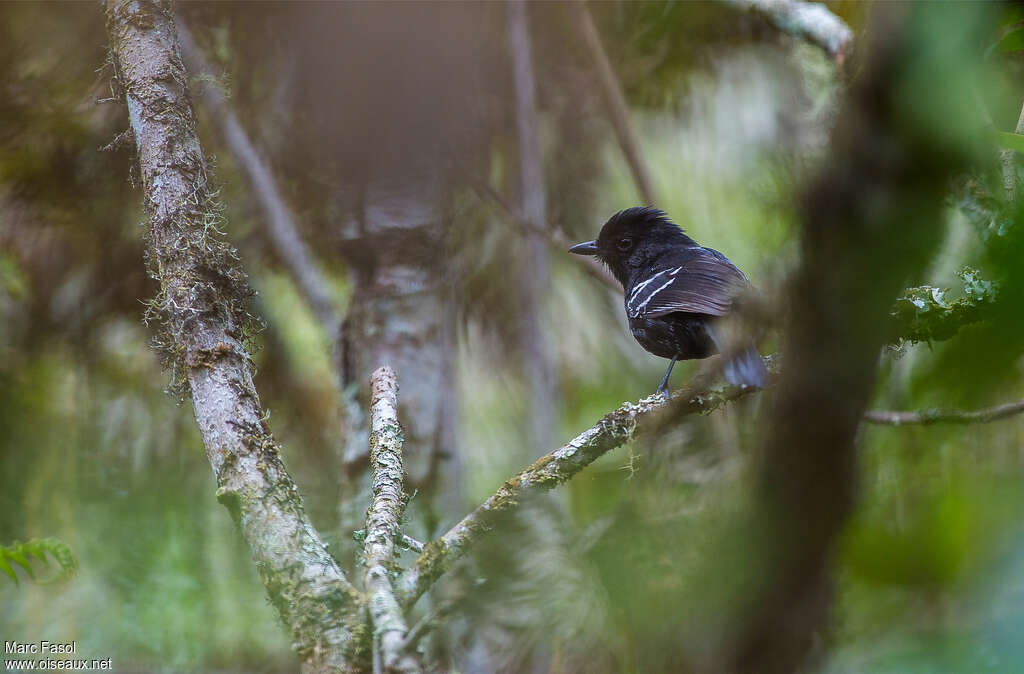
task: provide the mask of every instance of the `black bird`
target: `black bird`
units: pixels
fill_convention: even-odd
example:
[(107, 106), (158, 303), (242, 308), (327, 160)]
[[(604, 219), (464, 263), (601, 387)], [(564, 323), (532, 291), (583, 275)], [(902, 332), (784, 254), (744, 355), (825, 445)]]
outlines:
[(700, 246), (661, 210), (649, 207), (634, 207), (616, 213), (604, 224), (597, 239), (578, 244), (569, 249), (571, 253), (595, 256), (607, 265), (623, 286), (625, 308), (632, 334), (642, 347), (652, 354), (672, 360), (656, 392), (667, 396), (669, 376), (677, 360), (701, 359), (725, 350), (728, 359), (723, 368), (726, 379), (734, 385), (765, 388), (769, 376), (759, 353), (751, 343), (733, 350), (717, 320), (730, 312), (734, 298), (750, 285), (744, 274), (720, 252)]

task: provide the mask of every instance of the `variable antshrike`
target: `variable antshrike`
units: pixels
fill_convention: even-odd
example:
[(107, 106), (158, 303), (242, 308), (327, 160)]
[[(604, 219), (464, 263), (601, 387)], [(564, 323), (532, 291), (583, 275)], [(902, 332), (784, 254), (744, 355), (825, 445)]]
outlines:
[(748, 338), (737, 348), (726, 340), (721, 319), (730, 313), (735, 297), (750, 286), (744, 274), (720, 252), (700, 246), (660, 210), (648, 207), (634, 207), (616, 213), (605, 224), (596, 240), (581, 243), (569, 249), (571, 253), (595, 256), (607, 265), (623, 286), (625, 308), (632, 334), (642, 347), (652, 354), (672, 360), (656, 392), (667, 396), (669, 377), (677, 360), (701, 359), (723, 351), (726, 359), (723, 369), (726, 379), (736, 386), (766, 387), (768, 375), (760, 355)]

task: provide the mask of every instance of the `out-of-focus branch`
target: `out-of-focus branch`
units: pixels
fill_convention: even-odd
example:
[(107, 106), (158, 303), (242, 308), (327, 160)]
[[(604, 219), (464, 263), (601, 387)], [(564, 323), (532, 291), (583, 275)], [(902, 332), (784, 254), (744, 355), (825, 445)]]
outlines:
[(209, 182), (186, 85), (186, 72), (178, 54), (178, 41), (169, 1), (110, 0), (105, 9), (119, 95), (124, 96), (137, 149), (149, 226), (146, 245), (150, 270), (161, 285), (158, 297), (152, 302), (151, 313), (160, 319), (158, 338), (167, 358), (187, 384), (200, 433), (218, 485), (217, 499), (228, 508), (247, 542), (263, 584), (308, 671), (351, 670), (354, 637), (363, 623), (363, 600), (345, 576), (307, 516), (298, 489), (281, 461), (279, 448), (265, 421), (243, 340), (249, 318), (244, 307), (250, 291), (234, 250), (217, 230), (219, 210)]
[(903, 411), (869, 410), (864, 415), (864, 420), (870, 423), (888, 425), (917, 425), (986, 423), (1005, 418), (1024, 412), (1024, 399), (977, 410), (953, 410), (931, 409), (916, 411)]
[[(201, 98), (211, 112), (211, 117), (220, 130), (226, 144), (236, 158), (240, 168), (251, 184), (252, 190), (265, 215), (263, 221), (267, 236), (294, 281), (300, 293), (317, 317), (326, 336), (333, 342), (338, 330), (339, 318), (329, 285), (309, 248), (299, 235), (299, 228), (291, 210), (279, 189), (275, 178), (266, 161), (261, 157), (228, 101), (218, 87), (208, 84), (202, 88)], [(184, 22), (178, 19), (179, 36), (182, 53), (190, 68), (196, 75), (212, 77), (211, 70), (202, 52)]]
[[(522, 267), (520, 274), (522, 305), (520, 324), (520, 338), (523, 350), (523, 364), (529, 389), (529, 433), (534, 446), (550, 446), (554, 440), (555, 416), (560, 406), (552, 349), (541, 326), (544, 299), (548, 294), (550, 282), (550, 260), (544, 237), (531, 232), (526, 235), (527, 258), (532, 264)], [(512, 59), (518, 143), (519, 189), (522, 214), (530, 222), (543, 222), (546, 218), (547, 205), (536, 98), (536, 90), (526, 0), (507, 0), (508, 40)]]
[(439, 625), (441, 620), (445, 618), (454, 609), (458, 602), (451, 600), (445, 600), (440, 603), (410, 628), (403, 644), (403, 650), (408, 651), (412, 650), (420, 640), (424, 636)]
[(849, 55), (853, 39), (853, 31), (823, 4), (798, 0), (725, 0), (727, 3), (762, 16), (780, 30), (808, 41), (824, 50), (840, 67)]
[(577, 27), (595, 64), (602, 93), (618, 141), (633, 175), (639, 193), (648, 206), (660, 204), (649, 169), (642, 152), (640, 142), (635, 130), (623, 91), (602, 44), (600, 36), (591, 14), (583, 0), (578, 0), (575, 4), (577, 19)]
[(408, 673), (423, 671), (415, 659), (402, 651), (408, 631), (401, 608), (396, 600), (390, 577), (390, 570), (394, 565), (394, 543), (396, 536), (400, 536), (400, 524), (405, 501), (403, 491), (402, 431), (398, 421), (398, 384), (395, 372), (385, 365), (372, 373), (370, 411), (371, 420), (370, 459), (372, 470), (372, 501), (366, 515), (364, 550), (365, 572), (365, 587), (368, 597), (368, 609), (373, 625), (375, 643), (379, 643), (381, 660), (384, 671)]
[[(1014, 203), (1016, 199), (1017, 171), (1016, 151), (1009, 149), (1000, 150), (1000, 159), (1002, 167), (1002, 174), (1004, 191), (1009, 203)], [(1015, 129), (1015, 133), (1019, 135), (1024, 133), (1024, 106), (1022, 106)]]
[[(927, 87), (944, 106), (952, 103), (942, 67), (912, 80), (902, 66), (920, 54), (915, 30), (931, 7), (925, 5), (884, 5), (873, 12), (875, 40), (836, 122), (828, 161), (802, 194), (801, 262), (790, 283), (791, 304), (782, 349), (786, 361), (766, 423), (753, 502), (741, 526), (760, 563), (743, 569), (728, 584), (745, 588), (742, 595), (730, 595), (738, 608), (735, 627), (718, 653), (713, 669), (778, 673), (805, 670), (821, 626), (829, 623), (833, 585), (832, 564), (835, 543), (856, 502), (856, 435), (876, 380), (880, 348), (885, 344), (892, 300), (909, 279), (921, 275), (938, 244), (943, 203), (950, 177), (967, 161), (968, 153), (961, 143), (940, 141), (946, 131), (919, 109), (904, 105), (907, 86)], [(958, 50), (968, 68), (970, 38), (963, 36), (948, 49)], [(955, 119), (955, 123), (969, 129), (970, 120)]]
[(530, 494), (550, 490), (568, 480), (600, 456), (632, 439), (640, 427), (670, 405), (677, 416), (711, 412), (723, 404), (752, 393), (755, 389), (721, 385), (695, 392), (691, 389), (676, 392), (669, 401), (657, 394), (633, 403), (626, 403), (597, 422), (565, 445), (545, 455), (521, 472), (507, 481), (491, 496), (440, 538), (427, 544), (424, 551), (398, 581), (396, 590), (401, 604), (408, 608), (444, 573), (482, 537), (490, 531), (496, 515), (518, 509)]
[[(558, 226), (546, 227), (542, 224), (533, 222), (524, 217), (514, 208), (487, 182), (473, 177), (468, 177), (467, 181), (481, 200), (493, 202), (511, 218), (517, 226), (527, 232), (532, 232), (544, 237), (550, 245), (563, 253), (573, 245)], [(607, 269), (604, 265), (591, 256), (578, 258), (585, 271), (611, 289), (618, 292), (622, 292), (622, 286)]]

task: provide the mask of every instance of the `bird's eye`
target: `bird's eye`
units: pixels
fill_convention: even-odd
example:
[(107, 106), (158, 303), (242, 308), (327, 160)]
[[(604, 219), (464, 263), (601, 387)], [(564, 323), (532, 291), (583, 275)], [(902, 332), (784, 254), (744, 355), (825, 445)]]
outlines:
[(621, 251), (625, 251), (629, 250), (632, 246), (633, 242), (631, 238), (626, 237), (621, 239), (617, 243), (617, 248)]

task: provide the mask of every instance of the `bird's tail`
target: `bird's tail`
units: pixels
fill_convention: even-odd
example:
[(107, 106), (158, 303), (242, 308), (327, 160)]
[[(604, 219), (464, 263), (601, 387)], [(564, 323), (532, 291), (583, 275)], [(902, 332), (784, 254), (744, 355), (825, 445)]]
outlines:
[(760, 388), (766, 388), (768, 383), (768, 373), (760, 354), (754, 346), (748, 346), (747, 348), (731, 356), (729, 360), (725, 362), (723, 369), (724, 376), (728, 382), (736, 386), (748, 386)]
[(763, 389), (767, 387), (769, 378), (767, 370), (761, 357), (755, 346), (751, 344), (741, 349), (729, 348), (729, 339), (721, 324), (708, 322), (705, 326), (707, 333), (721, 354), (726, 358), (723, 368), (723, 373), (727, 381), (736, 386), (749, 386)]

